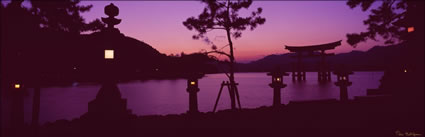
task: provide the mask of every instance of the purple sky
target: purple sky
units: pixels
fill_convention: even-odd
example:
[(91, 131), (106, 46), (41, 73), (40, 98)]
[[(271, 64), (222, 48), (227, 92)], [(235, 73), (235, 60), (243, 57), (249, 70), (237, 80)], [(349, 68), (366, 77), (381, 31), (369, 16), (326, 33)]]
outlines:
[[(358, 50), (364, 51), (383, 42), (369, 41), (365, 43), (360, 43), (355, 49), (346, 43), (346, 34), (365, 31), (367, 27), (363, 25), (363, 20), (367, 19), (369, 12), (362, 12), (360, 8), (351, 9), (346, 5), (346, 1), (254, 1), (249, 10), (241, 11), (243, 15), (259, 7), (263, 8), (262, 16), (266, 18), (266, 24), (257, 27), (254, 31), (247, 30), (242, 33), (242, 37), (233, 41), (235, 46), (235, 54), (237, 62), (247, 62), (259, 59), (267, 55), (287, 53), (288, 51), (284, 49), (284, 45), (298, 46), (319, 44), (343, 40), (342, 45), (330, 52), (343, 53)], [(92, 4), (93, 8), (88, 12), (82, 14), (86, 21), (91, 21), (97, 18), (106, 17), (104, 13), (104, 7), (112, 2), (120, 8), (120, 13), (116, 18), (122, 19), (122, 23), (116, 26), (124, 35), (132, 37), (147, 43), (162, 53), (169, 54), (191, 53), (200, 51), (204, 49), (209, 51), (211, 46), (200, 40), (193, 40), (192, 35), (198, 33), (194, 31), (190, 31), (181, 23), (189, 17), (197, 16), (201, 13), (205, 5), (198, 1), (83, 1), (79, 4), (84, 5)], [(224, 30), (214, 30), (207, 35), (219, 48), (227, 44)], [(379, 3), (375, 3), (372, 7), (376, 7)], [(228, 51), (227, 47), (224, 51)]]

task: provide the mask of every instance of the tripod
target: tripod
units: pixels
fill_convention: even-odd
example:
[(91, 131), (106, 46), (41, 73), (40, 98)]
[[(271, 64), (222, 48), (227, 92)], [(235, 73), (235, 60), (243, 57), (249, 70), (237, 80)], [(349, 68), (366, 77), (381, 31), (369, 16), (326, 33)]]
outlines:
[[(232, 108), (233, 110), (233, 105), (235, 98), (235, 94), (236, 96), (236, 98), (238, 102), (239, 109), (241, 109), (241, 103), (240, 105), (239, 95), (237, 87), (238, 83), (231, 84), (229, 81), (223, 81), (220, 88), (213, 111), (213, 114), (216, 110), (216, 108), (220, 98), (224, 86), (227, 86), (230, 96), (232, 103)], [(231, 89), (232, 89), (232, 86), (234, 90), (234, 94)]]

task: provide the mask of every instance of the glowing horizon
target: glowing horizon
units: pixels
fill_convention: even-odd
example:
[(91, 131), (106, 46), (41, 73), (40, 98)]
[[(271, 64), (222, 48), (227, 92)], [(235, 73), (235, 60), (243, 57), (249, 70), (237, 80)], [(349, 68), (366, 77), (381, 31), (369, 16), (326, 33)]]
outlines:
[[(351, 9), (347, 6), (345, 1), (303, 1), (299, 2), (289, 1), (254, 1), (249, 10), (241, 10), (241, 16), (245, 15), (258, 7), (262, 7), (263, 11), (262, 16), (266, 18), (266, 23), (257, 27), (254, 31), (247, 30), (242, 32), (242, 37), (233, 41), (235, 48), (235, 54), (237, 62), (247, 62), (259, 59), (267, 55), (289, 53), (284, 49), (284, 45), (313, 45), (327, 43), (342, 40), (342, 45), (329, 52), (344, 53), (356, 50), (365, 51), (376, 45), (382, 45), (382, 42), (369, 41), (364, 43), (360, 43), (356, 48), (351, 47), (346, 41), (346, 33), (358, 33), (366, 30), (366, 26), (363, 25), (363, 20), (367, 19), (369, 12), (362, 12), (359, 8)], [(195, 31), (190, 31), (182, 25), (183, 21), (192, 16), (198, 16), (202, 11), (205, 5), (198, 1), (114, 1), (110, 2), (106, 1), (82, 1), (80, 5), (87, 5), (92, 4), (93, 8), (88, 12), (81, 14), (87, 21), (91, 21), (97, 18), (106, 17), (103, 7), (111, 3), (119, 7), (120, 13), (116, 18), (122, 19), (122, 23), (115, 26), (125, 35), (134, 38), (149, 44), (160, 52), (168, 55), (173, 54), (179, 54), (183, 52), (187, 54), (201, 51), (202, 50), (210, 50), (211, 46), (201, 40), (193, 40), (192, 35), (198, 33)], [(207, 34), (208, 38), (220, 48), (227, 44), (224, 31), (219, 30), (215, 30)], [(224, 51), (228, 51), (227, 46)]]

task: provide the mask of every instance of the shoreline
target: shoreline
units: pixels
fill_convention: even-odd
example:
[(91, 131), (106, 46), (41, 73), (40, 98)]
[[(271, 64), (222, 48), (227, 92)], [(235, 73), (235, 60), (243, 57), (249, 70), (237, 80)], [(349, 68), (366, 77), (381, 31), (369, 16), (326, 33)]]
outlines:
[[(292, 102), (286, 105), (282, 105), (278, 108), (268, 107), (262, 107), (251, 109), (244, 109), (236, 111), (232, 110), (224, 110), (213, 113), (212, 112), (192, 114), (185, 113), (181, 114), (138, 116), (132, 115), (127, 120), (117, 121), (111, 120), (94, 122), (88, 119), (83, 116), (78, 119), (70, 120), (60, 120), (42, 125), (38, 131), (38, 136), (287, 136), (390, 136), (394, 136), (396, 131), (403, 132), (412, 132), (423, 135), (423, 129), (424, 125), (423, 120), (423, 104), (417, 104), (417, 102), (407, 102), (396, 104), (393, 97), (389, 96), (377, 96), (371, 97), (359, 98), (345, 102), (334, 100), (323, 100), (296, 102)], [(30, 134), (23, 133), (23, 137)]]

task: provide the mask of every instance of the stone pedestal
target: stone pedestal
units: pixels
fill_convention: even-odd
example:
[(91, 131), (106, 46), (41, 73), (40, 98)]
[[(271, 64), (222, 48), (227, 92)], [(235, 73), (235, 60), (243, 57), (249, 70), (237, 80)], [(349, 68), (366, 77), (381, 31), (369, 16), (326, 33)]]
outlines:
[(120, 92), (116, 84), (112, 83), (105, 83), (107, 84), (103, 84), (95, 99), (94, 100), (89, 102), (88, 107), (88, 116), (90, 119), (103, 120), (124, 119), (129, 118), (127, 117), (131, 114), (131, 110), (127, 110), (127, 101), (126, 99), (122, 99), (121, 96)]
[(199, 92), (199, 88), (188, 88), (187, 91), (189, 94), (189, 109), (188, 113), (197, 113), (199, 112), (198, 107), (197, 96), (197, 92)]
[(287, 85), (285, 84), (277, 83), (273, 83), (268, 85), (273, 88), (273, 106), (276, 107), (280, 106), (281, 104), (281, 89), (286, 87)]

